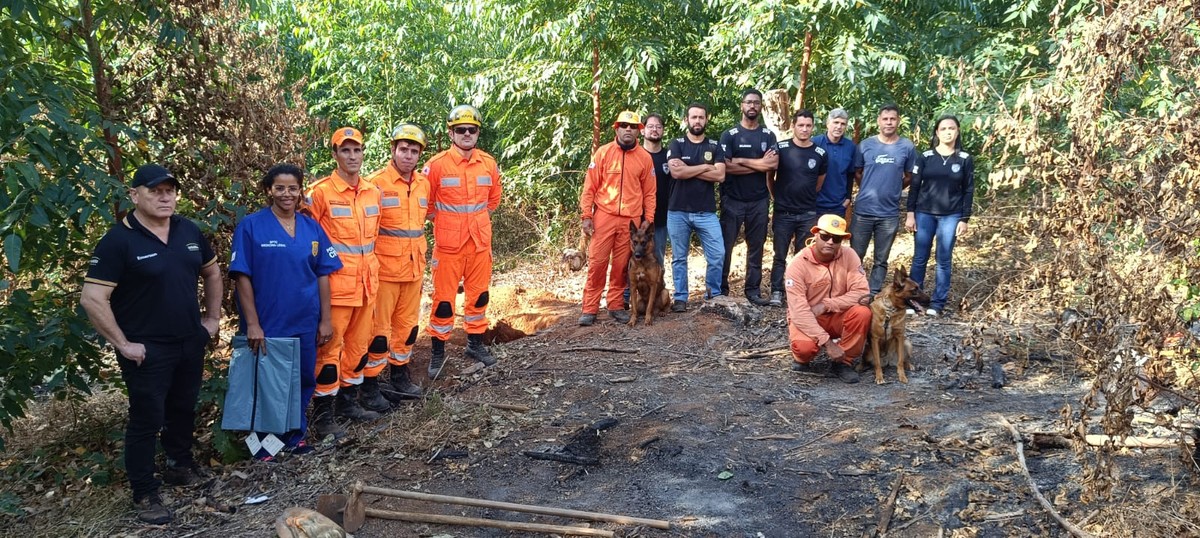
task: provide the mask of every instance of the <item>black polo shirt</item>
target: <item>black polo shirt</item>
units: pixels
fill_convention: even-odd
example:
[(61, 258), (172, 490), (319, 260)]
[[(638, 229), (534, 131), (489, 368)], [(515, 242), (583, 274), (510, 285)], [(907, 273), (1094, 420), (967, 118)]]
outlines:
[[(694, 177), (682, 180), (673, 178), (668, 207), (669, 211), (700, 212), (716, 213), (715, 183)], [(725, 163), (724, 152), (716, 141), (706, 138), (698, 143), (693, 143), (686, 136), (672, 140), (668, 147), (667, 160), (679, 158), (688, 166), (707, 164)]]
[(672, 183), (672, 179), (667, 162), (667, 152), (664, 148), (657, 152), (649, 152), (653, 161), (656, 180), (656, 205), (654, 217), (654, 222), (656, 226), (665, 226), (667, 221), (666, 217)]
[[(741, 158), (759, 159), (776, 144), (776, 137), (766, 126), (751, 130), (739, 125), (721, 133), (720, 144), (726, 155), (726, 159)], [(753, 202), (766, 199), (770, 196), (766, 184), (766, 172), (753, 172), (749, 174), (726, 174), (725, 180), (721, 185), (721, 196), (744, 202)]]
[(171, 216), (168, 240), (166, 244), (141, 224), (131, 211), (121, 222), (110, 229), (96, 246), (85, 281), (114, 288), (109, 300), (118, 326), (130, 341), (177, 342), (194, 337), (201, 328), (198, 295), (198, 280), (201, 269), (217, 262), (215, 253), (194, 222), (176, 215)]
[(805, 147), (797, 146), (793, 140), (780, 141), (777, 145), (779, 160), (774, 187), (775, 207), (777, 212), (796, 213), (815, 211), (816, 207), (817, 192), (816, 188), (819, 177), (827, 173), (828, 165), (827, 151), (815, 144)]

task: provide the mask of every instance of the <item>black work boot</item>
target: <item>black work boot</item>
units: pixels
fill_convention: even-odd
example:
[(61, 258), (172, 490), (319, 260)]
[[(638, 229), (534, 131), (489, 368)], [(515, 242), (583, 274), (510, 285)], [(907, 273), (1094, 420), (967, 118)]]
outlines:
[(381, 385), (381, 392), (383, 396), (393, 403), (399, 403), (406, 399), (420, 399), (423, 395), (422, 389), (417, 385), (412, 382), (409, 376), (408, 363), (400, 366), (390, 366), (390, 383), (385, 385)]
[[(465, 355), (469, 358), (473, 359), (484, 364), (484, 366), (489, 367), (495, 364), (496, 360), (486, 345), (483, 344), (482, 338), (482, 334), (468, 334), (468, 344), (465, 350)], [(627, 321), (630, 314), (621, 311), (624, 315)]]
[(432, 348), (430, 362), (428, 368), (428, 377), (431, 379), (437, 379), (439, 376), (445, 363), (445, 341), (435, 338), (431, 339)]
[(340, 438), (345, 437), (346, 431), (334, 421), (334, 404), (335, 396), (322, 396), (313, 398), (313, 418), (310, 429), (316, 439), (323, 439), (331, 434), (336, 438)]
[(389, 401), (382, 396), (379, 384), (377, 377), (365, 377), (360, 389), (359, 401), (365, 409), (382, 413), (388, 411), (391, 407)]
[(358, 403), (358, 391), (359, 387), (352, 385), (348, 387), (341, 387), (336, 397), (335, 411), (337, 416), (360, 421), (366, 421), (378, 419), (381, 415), (377, 412), (365, 409)]

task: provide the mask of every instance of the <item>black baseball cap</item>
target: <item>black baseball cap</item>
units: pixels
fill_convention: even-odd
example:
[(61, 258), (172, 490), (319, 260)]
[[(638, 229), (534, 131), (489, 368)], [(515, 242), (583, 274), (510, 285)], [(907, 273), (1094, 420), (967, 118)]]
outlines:
[(180, 187), (179, 181), (164, 167), (160, 165), (151, 163), (140, 166), (135, 172), (131, 187), (135, 188), (140, 186), (144, 186), (148, 188), (153, 188), (166, 181), (174, 183), (176, 187)]

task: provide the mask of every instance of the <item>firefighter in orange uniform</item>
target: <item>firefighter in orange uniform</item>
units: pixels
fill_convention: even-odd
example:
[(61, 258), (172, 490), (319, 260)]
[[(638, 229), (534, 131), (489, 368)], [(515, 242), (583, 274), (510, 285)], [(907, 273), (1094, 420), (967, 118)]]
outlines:
[(496, 360), (481, 339), (488, 325), (486, 315), (492, 266), (492, 227), (490, 215), (499, 205), (501, 193), (500, 174), (494, 157), (476, 147), (481, 127), (480, 114), (474, 106), (460, 105), (450, 111), (447, 122), (449, 133), (453, 146), (430, 159), (424, 170), (431, 187), (429, 215), (434, 224), (434, 251), (431, 263), (433, 285), (431, 314), (427, 330), (432, 339), (432, 349), (428, 372), (430, 379), (436, 379), (445, 363), (445, 343), (453, 329), (455, 318), (454, 310), (458, 287), (461, 281), (464, 289), (463, 321), (468, 340), (464, 355), (488, 366), (493, 365)]
[(345, 127), (335, 131), (331, 139), (337, 169), (330, 175), (313, 183), (306, 194), (308, 209), (328, 235), (343, 264), (343, 268), (331, 274), (329, 279), (333, 336), (330, 342), (320, 348), (318, 353), (314, 405), (314, 429), (318, 435), (343, 434), (333, 421), (333, 414), (355, 420), (371, 420), (379, 418), (379, 413), (365, 408), (358, 401), (358, 388), (364, 381), (368, 345), (373, 332), (373, 310), (379, 283), (379, 263), (374, 251), (380, 218), (380, 192), (375, 186), (360, 177), (363, 155), (363, 136), (357, 129)]
[[(631, 111), (622, 111), (614, 122), (615, 140), (600, 147), (594, 155), (588, 169), (580, 200), (583, 230), (592, 237), (589, 249), (589, 262), (583, 297), (582, 314), (579, 320), (580, 326), (590, 326), (595, 322), (607, 274), (608, 278), (607, 308), (611, 317), (622, 323), (630, 321), (630, 314), (624, 310), (623, 292), (627, 286), (627, 273), (630, 254), (630, 223), (640, 225), (643, 218), (652, 222), (656, 205), (656, 180), (653, 161), (649, 153), (638, 144), (638, 133), (643, 126), (639, 115)], [(611, 257), (611, 274), (608, 268)]]
[(375, 312), (374, 337), (370, 345), (364, 385), (364, 398), (367, 391), (366, 387), (390, 363), (389, 384), (381, 386), (383, 397), (395, 404), (406, 398), (420, 398), (423, 390), (411, 381), (408, 368), (418, 332), (419, 312), (427, 248), (424, 226), (426, 220), (430, 187), (425, 175), (414, 171), (427, 140), (424, 131), (413, 123), (403, 123), (394, 130), (391, 139), (391, 161), (386, 167), (368, 176), (368, 180), (381, 190), (382, 207), (379, 235), (376, 241), (376, 253), (380, 262), (380, 283)]

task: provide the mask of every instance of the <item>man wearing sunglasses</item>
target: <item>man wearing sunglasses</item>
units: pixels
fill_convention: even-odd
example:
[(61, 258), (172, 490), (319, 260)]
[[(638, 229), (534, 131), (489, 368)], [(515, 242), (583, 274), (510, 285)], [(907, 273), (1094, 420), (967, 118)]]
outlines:
[(450, 111), (447, 121), (448, 133), (454, 146), (430, 158), (423, 172), (431, 183), (428, 217), (434, 223), (434, 249), (430, 265), (433, 283), (431, 298), (432, 306), (427, 331), (431, 338), (432, 347), (428, 373), (429, 379), (437, 379), (445, 363), (445, 343), (454, 327), (456, 298), (460, 281), (464, 290), (463, 322), (469, 340), (464, 355), (489, 367), (496, 361), (483, 341), (483, 334), (489, 324), (486, 315), (492, 266), (492, 226), (490, 216), (500, 203), (501, 189), (500, 174), (494, 157), (476, 147), (481, 127), (481, 116), (475, 106), (459, 105)]
[[(592, 237), (589, 247), (589, 262), (579, 326), (591, 326), (595, 321), (606, 279), (608, 275), (607, 307), (611, 318), (626, 324), (630, 319), (630, 314), (625, 311), (623, 293), (627, 286), (627, 267), (630, 256), (630, 224), (640, 225), (643, 219), (653, 222), (656, 203), (656, 182), (651, 155), (637, 144), (638, 134), (643, 126), (639, 115), (631, 111), (622, 111), (614, 122), (615, 140), (600, 147), (589, 165), (580, 199), (583, 231)], [(611, 258), (611, 274), (608, 268)]]
[(775, 134), (760, 123), (763, 101), (761, 91), (750, 87), (741, 93), (741, 122), (721, 134), (720, 142), (726, 158), (726, 177), (720, 188), (720, 222), (725, 252), (723, 261), (721, 291), (723, 295), (730, 295), (729, 275), (732, 259), (732, 251), (740, 230), (744, 228), (746, 247), (746, 269), (744, 283), (744, 294), (749, 301), (760, 306), (768, 304), (768, 300), (761, 296), (762, 266), (765, 240), (767, 236), (770, 199), (767, 180), (779, 165)]
[(812, 242), (792, 259), (786, 270), (784, 286), (786, 291), (789, 341), (794, 360), (792, 369), (796, 371), (812, 371), (812, 362), (820, 350), (824, 350), (830, 359), (833, 372), (845, 383), (857, 383), (860, 377), (851, 365), (862, 354), (871, 322), (871, 310), (858, 302), (870, 292), (859, 256), (844, 243), (851, 237), (846, 220), (840, 215), (826, 214), (811, 228)]

